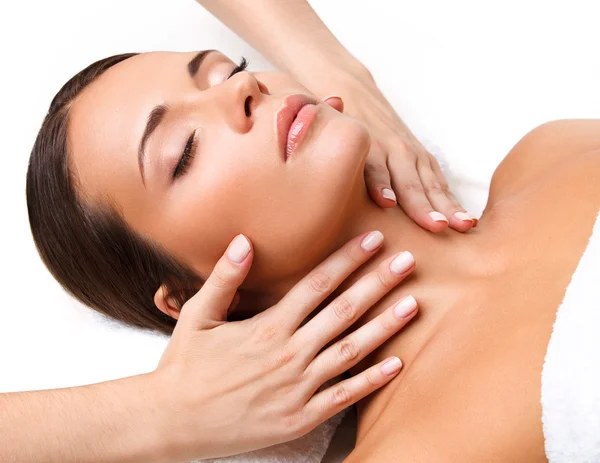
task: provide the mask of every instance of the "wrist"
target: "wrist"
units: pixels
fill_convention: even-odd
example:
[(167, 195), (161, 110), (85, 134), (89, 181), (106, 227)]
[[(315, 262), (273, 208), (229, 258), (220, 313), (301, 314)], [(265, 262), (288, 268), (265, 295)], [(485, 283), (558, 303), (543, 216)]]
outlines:
[(168, 380), (168, 376), (160, 369), (144, 375), (147, 386), (146, 393), (142, 400), (147, 403), (146, 408), (155, 412), (149, 413), (147, 434), (154, 441), (149, 446), (154, 452), (150, 461), (170, 463), (188, 461), (185, 457), (191, 453), (190, 444), (185, 433), (186, 419), (183, 408), (177, 399), (177, 395)]
[(338, 95), (348, 88), (370, 86), (376, 86), (371, 73), (365, 66), (353, 57), (345, 59), (321, 57), (320, 58), (312, 60), (299, 70), (294, 70), (290, 72), (295, 79), (319, 98), (323, 99), (329, 96)]
[(150, 408), (157, 411), (152, 417), (153, 425), (149, 435), (158, 436), (154, 451), (156, 452), (152, 461), (169, 462), (182, 462), (203, 459), (212, 455), (215, 440), (211, 438), (209, 423), (202, 423), (202, 417), (208, 416), (205, 410), (201, 410), (201, 404), (210, 401), (199, 398), (205, 394), (195, 385), (192, 402), (188, 401), (182, 390), (182, 384), (177, 380), (178, 376), (168, 369), (163, 367), (147, 374), (149, 387), (152, 392), (149, 398)]
[(136, 454), (140, 456), (138, 460), (150, 463), (172, 463), (184, 461), (178, 458), (182, 449), (176, 432), (178, 428), (174, 424), (178, 418), (177, 412), (165, 398), (167, 392), (157, 375), (153, 373), (148, 373), (121, 379), (126, 383), (126, 389), (119, 388), (118, 392), (122, 395), (121, 399), (128, 410), (132, 426), (135, 435), (125, 438), (133, 442), (138, 442)]

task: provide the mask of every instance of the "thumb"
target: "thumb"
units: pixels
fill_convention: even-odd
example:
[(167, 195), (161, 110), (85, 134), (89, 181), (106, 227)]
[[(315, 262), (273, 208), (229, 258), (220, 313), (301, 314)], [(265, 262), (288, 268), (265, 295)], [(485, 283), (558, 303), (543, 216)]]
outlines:
[(252, 245), (244, 235), (240, 234), (233, 239), (225, 253), (219, 260), (212, 272), (200, 290), (183, 305), (177, 326), (182, 325), (191, 329), (210, 329), (227, 322), (227, 313), (238, 289), (246, 277), (251, 266), (253, 255)]

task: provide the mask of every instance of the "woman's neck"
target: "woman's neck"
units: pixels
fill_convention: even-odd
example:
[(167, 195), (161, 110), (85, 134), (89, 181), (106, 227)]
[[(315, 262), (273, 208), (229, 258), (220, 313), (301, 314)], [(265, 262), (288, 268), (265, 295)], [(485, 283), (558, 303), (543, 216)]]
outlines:
[(460, 233), (450, 229), (440, 233), (433, 233), (423, 229), (407, 216), (400, 207), (382, 209), (372, 201), (364, 189), (356, 198), (353, 207), (354, 213), (350, 215), (336, 249), (353, 237), (370, 230), (380, 230), (385, 239), (382, 249), (356, 271), (337, 289), (335, 294), (340, 294), (360, 278), (377, 267), (379, 263), (396, 253), (407, 250), (415, 256), (416, 268), (409, 277), (398, 285), (367, 312), (359, 324), (366, 323), (404, 296), (412, 295), (418, 301), (420, 311), (416, 319), (395, 338), (394, 345), (401, 353), (404, 364), (410, 363), (433, 335), (445, 317), (454, 315), (453, 309), (472, 303), (484, 303), (486, 283), (492, 281), (505, 270), (506, 264), (501, 242), (489, 226), (488, 217), (479, 223), (477, 228), (467, 233)]
[[(384, 245), (372, 258), (358, 269), (338, 287), (329, 300), (340, 294), (363, 276), (376, 268), (379, 263), (396, 253), (407, 250), (415, 256), (416, 267), (412, 274), (389, 293), (378, 303), (367, 311), (364, 322), (371, 319), (399, 299), (408, 295), (414, 296), (420, 307), (420, 318), (428, 322), (419, 324), (422, 328), (416, 336), (424, 342), (432, 332), (425, 325), (431, 328), (466, 296), (466, 292), (482, 279), (500, 272), (504, 266), (498, 261), (499, 254), (491, 245), (485, 230), (486, 224), (481, 222), (476, 229), (465, 234), (449, 229), (440, 233), (433, 233), (423, 229), (407, 216), (400, 207), (384, 209), (376, 205), (370, 198), (363, 181), (353, 191), (351, 202), (346, 208), (348, 212), (331, 245), (329, 254), (340, 248), (352, 238), (364, 232), (378, 230), (384, 234)], [(269, 307), (281, 299), (305, 274), (301, 274), (283, 283), (266, 297), (253, 295), (246, 298), (246, 307)], [(244, 318), (253, 314), (246, 312), (239, 315)]]
[(422, 228), (406, 215), (400, 207), (382, 209), (374, 203), (364, 188), (355, 197), (352, 207), (353, 213), (349, 215), (335, 248), (339, 248), (352, 238), (366, 231), (377, 230), (382, 232), (385, 240), (382, 249), (364, 265), (352, 275), (352, 279), (338, 289), (338, 293), (348, 287), (354, 281), (373, 269), (382, 261), (394, 254), (403, 251), (409, 251), (415, 256), (416, 268), (409, 280), (434, 279), (440, 281), (453, 281), (476, 277), (493, 272), (497, 263), (484, 256), (489, 248), (485, 243), (485, 224), (468, 233), (460, 233), (450, 229), (440, 233), (432, 233)]

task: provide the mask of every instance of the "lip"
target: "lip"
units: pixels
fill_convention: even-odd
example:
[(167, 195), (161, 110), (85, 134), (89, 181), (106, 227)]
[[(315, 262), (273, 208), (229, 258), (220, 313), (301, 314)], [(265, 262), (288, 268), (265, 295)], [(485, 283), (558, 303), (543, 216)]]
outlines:
[[(296, 117), (302, 108), (308, 104), (317, 105), (318, 101), (311, 97), (303, 94), (294, 94), (286, 96), (283, 100), (282, 104), (275, 116), (276, 122), (277, 139), (283, 161), (286, 162), (288, 157), (287, 150), (287, 140), (290, 129)], [(304, 127), (302, 131), (306, 131), (308, 127)]]

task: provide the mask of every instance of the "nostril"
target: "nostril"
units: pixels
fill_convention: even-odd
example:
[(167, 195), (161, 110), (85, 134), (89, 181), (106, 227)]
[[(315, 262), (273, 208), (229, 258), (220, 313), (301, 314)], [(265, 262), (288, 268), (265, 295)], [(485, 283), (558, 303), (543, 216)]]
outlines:
[(252, 99), (252, 97), (250, 96), (246, 98), (244, 106), (245, 114), (246, 116), (250, 116), (251, 115), (250, 108), (250, 103)]

